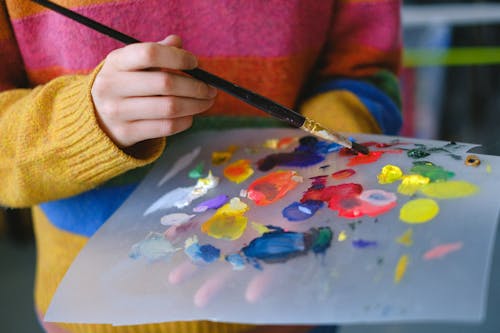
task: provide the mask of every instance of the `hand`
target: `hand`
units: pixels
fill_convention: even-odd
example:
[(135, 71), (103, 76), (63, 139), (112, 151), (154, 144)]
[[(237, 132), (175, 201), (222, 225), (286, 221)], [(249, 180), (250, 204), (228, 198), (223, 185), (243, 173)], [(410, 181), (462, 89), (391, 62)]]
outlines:
[(99, 124), (104, 132), (121, 148), (129, 147), (141, 141), (154, 138), (169, 136), (187, 129), (192, 125), (193, 116), (209, 109), (213, 104), (217, 93), (216, 89), (200, 81), (182, 74), (179, 70), (196, 68), (198, 62), (194, 55), (182, 49), (182, 41), (178, 36), (172, 35), (157, 43), (141, 43), (129, 45), (111, 52), (106, 58), (103, 66), (97, 75), (91, 91)]

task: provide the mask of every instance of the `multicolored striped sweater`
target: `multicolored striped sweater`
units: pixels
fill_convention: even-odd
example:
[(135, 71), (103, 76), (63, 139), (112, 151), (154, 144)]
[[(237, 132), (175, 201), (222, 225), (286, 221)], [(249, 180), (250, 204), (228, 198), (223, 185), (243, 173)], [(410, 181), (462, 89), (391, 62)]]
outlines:
[[(0, 205), (11, 207), (32, 207), (38, 254), (35, 296), (36, 309), (42, 318), (59, 283), (78, 252), (97, 229), (117, 208), (130, 193), (144, 173), (144, 167), (161, 155), (166, 144), (164, 139), (145, 142), (140, 158), (125, 154), (102, 132), (96, 120), (90, 90), (100, 64), (108, 52), (122, 46), (117, 42), (26, 0), (8, 0), (0, 2), (0, 133)], [(400, 22), (400, 1), (396, 0), (250, 0), (189, 1), (171, 0), (60, 0), (56, 2), (143, 41), (157, 41), (174, 32), (183, 38), (184, 47), (198, 56), (200, 67), (300, 111), (330, 128), (343, 131), (397, 133), (401, 124), (397, 78), (401, 47)], [(48, 332), (238, 332), (262, 328), (246, 325), (199, 322), (181, 322), (129, 327), (114, 327), (105, 325), (58, 324), (40, 321)], [(205, 115), (212, 116), (262, 117), (263, 113), (221, 92), (216, 103)], [(282, 329), (289, 331), (305, 329), (288, 327)]]

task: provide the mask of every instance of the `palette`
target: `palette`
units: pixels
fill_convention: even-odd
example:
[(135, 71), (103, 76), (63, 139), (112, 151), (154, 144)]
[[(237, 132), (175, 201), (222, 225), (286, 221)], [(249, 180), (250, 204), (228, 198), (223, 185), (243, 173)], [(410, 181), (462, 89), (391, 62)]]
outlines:
[(303, 131), (291, 129), (242, 129), (191, 133), (171, 145), (137, 189), (91, 239), (70, 268), (60, 286), (46, 315), (46, 321), (124, 325), (185, 320), (208, 320), (245, 323), (292, 324), (369, 323), (403, 321), (480, 321), (484, 316), (491, 255), (499, 208), (498, 199), (500, 161), (498, 157), (479, 155), (472, 157), (466, 152), (475, 145), (375, 135), (352, 135), (355, 141), (370, 147), (370, 156), (356, 155), (338, 146), (305, 136)]

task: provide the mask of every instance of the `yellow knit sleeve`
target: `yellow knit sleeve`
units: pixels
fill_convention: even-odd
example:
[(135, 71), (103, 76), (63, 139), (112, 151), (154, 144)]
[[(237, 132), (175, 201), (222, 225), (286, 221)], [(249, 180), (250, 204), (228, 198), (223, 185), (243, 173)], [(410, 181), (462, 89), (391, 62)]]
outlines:
[(319, 94), (306, 101), (301, 107), (301, 113), (308, 118), (316, 121), (325, 127), (334, 131), (354, 133), (381, 133), (381, 130), (376, 121), (372, 116), (369, 111), (357, 97), (352, 92), (345, 90), (337, 90)]
[(88, 75), (78, 75), (62, 76), (34, 89), (22, 89), (10, 90), (0, 93), (0, 184), (0, 205), (15, 207), (26, 207), (42, 202), (66, 197), (88, 190), (121, 173), (151, 162), (161, 155), (165, 145), (165, 139), (152, 140), (141, 144), (141, 154), (134, 156), (126, 153), (117, 147), (100, 128), (95, 115), (95, 111), (90, 92), (94, 80), (101, 66)]

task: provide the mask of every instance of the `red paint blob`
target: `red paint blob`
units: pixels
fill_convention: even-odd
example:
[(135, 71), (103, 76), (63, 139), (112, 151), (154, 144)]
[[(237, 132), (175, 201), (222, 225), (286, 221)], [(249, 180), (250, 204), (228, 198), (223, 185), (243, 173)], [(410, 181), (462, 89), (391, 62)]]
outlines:
[(355, 170), (351, 169), (343, 169), (332, 174), (331, 176), (335, 179), (339, 180), (340, 179), (344, 179), (349, 177), (355, 174), (356, 172)]

